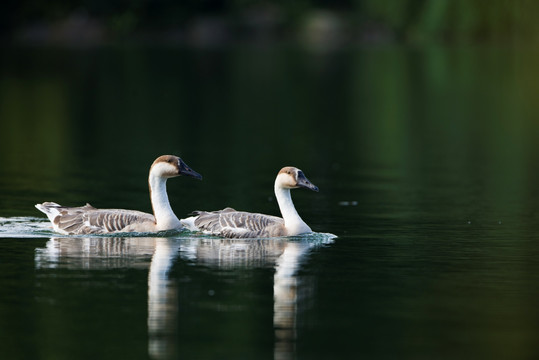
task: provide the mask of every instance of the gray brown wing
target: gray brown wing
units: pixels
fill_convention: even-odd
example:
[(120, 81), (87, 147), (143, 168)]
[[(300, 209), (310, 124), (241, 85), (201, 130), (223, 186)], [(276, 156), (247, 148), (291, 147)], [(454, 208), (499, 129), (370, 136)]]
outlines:
[(120, 232), (128, 226), (135, 223), (142, 222), (154, 222), (155, 220), (153, 215), (137, 211), (124, 210), (120, 209), (96, 209), (87, 204), (86, 206), (75, 208), (59, 208), (60, 214), (54, 219), (54, 223), (62, 230), (70, 234), (85, 234), (115, 232)]
[(231, 208), (227, 208), (223, 210), (210, 212), (199, 211), (195, 213), (199, 216), (195, 219), (195, 225), (201, 230), (228, 237), (241, 237), (243, 238), (265, 236), (269, 229), (284, 225), (284, 220), (278, 217), (262, 214), (237, 211)]

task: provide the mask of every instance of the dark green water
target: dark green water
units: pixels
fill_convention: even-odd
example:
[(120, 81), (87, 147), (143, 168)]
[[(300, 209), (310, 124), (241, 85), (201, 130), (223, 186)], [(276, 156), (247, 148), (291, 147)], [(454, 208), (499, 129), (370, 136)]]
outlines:
[[(519, 48), (425, 48), (371, 47), (324, 54), (291, 47), (238, 47), (214, 51), (153, 47), (77, 49), (4, 48), (1, 55), (0, 108), (0, 357), (8, 359), (164, 359), (349, 359), (533, 359), (539, 357), (539, 246), (537, 232), (539, 228), (539, 114), (538, 95), (539, 53)], [(170, 179), (168, 186), (172, 207), (180, 218), (197, 209), (211, 210), (231, 206), (243, 210), (279, 214), (271, 189), (277, 170), (286, 165), (298, 166), (321, 192), (293, 191), (297, 210), (318, 235), (288, 239), (226, 241), (185, 232), (158, 237), (92, 238), (55, 237), (33, 204), (44, 201), (150, 211), (146, 173), (157, 155), (175, 153), (205, 177), (202, 183), (188, 178)]]

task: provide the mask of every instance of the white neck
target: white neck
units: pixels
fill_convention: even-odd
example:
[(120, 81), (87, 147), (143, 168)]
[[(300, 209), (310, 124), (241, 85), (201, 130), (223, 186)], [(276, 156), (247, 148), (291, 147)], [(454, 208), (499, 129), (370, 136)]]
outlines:
[(280, 210), (285, 223), (285, 227), (287, 231), (288, 235), (292, 236), (304, 233), (311, 232), (310, 228), (301, 218), (297, 212), (295, 208), (291, 198), (290, 189), (281, 187), (276, 182), (275, 187), (275, 193)]
[(156, 226), (158, 230), (167, 230), (176, 229), (181, 227), (181, 223), (174, 213), (171, 208), (166, 190), (166, 178), (160, 176), (152, 175), (150, 172), (149, 181), (151, 199), (154, 215), (156, 222)]

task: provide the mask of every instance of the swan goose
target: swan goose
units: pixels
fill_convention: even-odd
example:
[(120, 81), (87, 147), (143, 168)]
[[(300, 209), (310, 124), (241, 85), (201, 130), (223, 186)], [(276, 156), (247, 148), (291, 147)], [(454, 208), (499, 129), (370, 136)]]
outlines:
[(293, 236), (312, 232), (311, 228), (301, 219), (295, 208), (291, 198), (290, 189), (305, 188), (318, 192), (318, 188), (309, 181), (300, 169), (293, 167), (284, 167), (279, 172), (276, 178), (274, 186), (275, 195), (283, 218), (263, 214), (238, 211), (232, 208), (226, 208), (222, 210), (209, 212), (203, 211), (194, 211), (195, 216), (180, 220), (187, 228), (193, 231), (199, 231), (229, 238), (247, 238)]
[(180, 221), (172, 211), (166, 191), (166, 182), (168, 178), (176, 177), (182, 175), (202, 179), (202, 176), (187, 166), (179, 157), (171, 155), (164, 155), (157, 158), (153, 163), (149, 172), (149, 183), (150, 197), (154, 215), (138, 211), (119, 209), (97, 209), (89, 204), (81, 207), (65, 207), (53, 202), (47, 202), (35, 205), (36, 208), (46, 214), (56, 232), (68, 235), (115, 233), (132, 232), (154, 232), (178, 229), (182, 228)]

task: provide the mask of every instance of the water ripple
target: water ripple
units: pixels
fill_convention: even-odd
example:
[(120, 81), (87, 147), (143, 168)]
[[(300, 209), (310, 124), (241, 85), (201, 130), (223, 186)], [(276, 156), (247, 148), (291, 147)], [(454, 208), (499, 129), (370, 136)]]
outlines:
[(0, 217), (0, 238), (26, 238), (49, 237), (55, 234), (52, 230), (50, 223), (47, 218), (27, 217)]
[[(48, 219), (35, 217), (0, 217), (0, 238), (48, 238), (52, 236), (57, 238), (62, 237), (71, 237), (73, 236), (59, 234), (53, 231), (52, 227)], [(188, 234), (192, 237), (201, 238), (216, 239), (215, 236), (193, 233), (186, 229), (176, 230), (163, 231), (155, 233), (121, 233), (99, 234), (73, 235), (76, 237), (163, 237), (174, 237)], [(315, 232), (286, 238), (290, 240), (303, 241), (307, 240), (315, 244), (331, 243), (338, 236), (328, 233), (320, 233)], [(266, 238), (259, 238), (255, 240), (262, 240)]]

